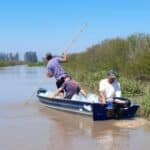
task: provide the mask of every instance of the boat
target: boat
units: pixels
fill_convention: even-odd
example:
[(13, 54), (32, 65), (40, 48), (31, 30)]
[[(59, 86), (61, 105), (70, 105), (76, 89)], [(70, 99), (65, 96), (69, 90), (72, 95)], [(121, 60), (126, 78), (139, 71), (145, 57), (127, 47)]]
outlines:
[[(92, 102), (78, 101), (68, 99), (58, 98), (49, 98), (47, 93), (49, 92), (45, 89), (41, 88), (37, 91), (37, 96), (39, 100), (41, 103), (42, 104), (50, 108), (56, 109), (58, 110), (65, 111), (78, 114), (87, 116), (92, 118), (94, 122), (95, 121), (99, 120), (118, 119), (129, 119), (135, 117), (136, 113), (140, 106), (138, 104), (134, 104), (131, 100), (131, 104), (130, 106), (121, 108), (122, 107), (117, 108), (111, 107), (106, 104), (106, 105), (101, 104), (97, 102), (97, 103)], [(129, 101), (128, 99), (124, 98), (121, 99), (127, 100)]]

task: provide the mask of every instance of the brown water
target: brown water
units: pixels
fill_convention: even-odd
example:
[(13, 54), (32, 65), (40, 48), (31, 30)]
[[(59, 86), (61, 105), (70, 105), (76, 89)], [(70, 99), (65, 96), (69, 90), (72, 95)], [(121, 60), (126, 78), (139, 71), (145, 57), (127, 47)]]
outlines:
[[(137, 118), (133, 120), (114, 121), (114, 120), (109, 121), (105, 121), (93, 122), (90, 118), (50, 109), (41, 105), (35, 97), (33, 97), (29, 104), (25, 104), (25, 103), (33, 92), (38, 82), (42, 77), (44, 73), (44, 69), (36, 67), (35, 68), (31, 68), (23, 66), (16, 67), (7, 67), (0, 70), (0, 84), (1, 82), (0, 91), (1, 95), (0, 100), (0, 150), (61, 150), (84, 150), (82, 149), (91, 150), (100, 150), (98, 149), (109, 150), (111, 149), (116, 150), (127, 150), (125, 149), (134, 150), (149, 149), (150, 143), (149, 141), (150, 137), (150, 127), (149, 122), (141, 118)], [(55, 81), (48, 79), (42, 84), (42, 87), (48, 87), (53, 90), (55, 87)]]

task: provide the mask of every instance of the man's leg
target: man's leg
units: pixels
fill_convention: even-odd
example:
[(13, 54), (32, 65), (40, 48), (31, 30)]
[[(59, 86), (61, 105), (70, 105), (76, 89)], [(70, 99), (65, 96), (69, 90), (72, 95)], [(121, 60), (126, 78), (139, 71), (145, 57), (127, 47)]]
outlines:
[[(64, 78), (62, 77), (61, 79), (56, 81), (56, 84), (57, 88), (60, 88), (64, 82)], [(64, 97), (64, 91), (62, 90), (59, 95), (59, 96)]]

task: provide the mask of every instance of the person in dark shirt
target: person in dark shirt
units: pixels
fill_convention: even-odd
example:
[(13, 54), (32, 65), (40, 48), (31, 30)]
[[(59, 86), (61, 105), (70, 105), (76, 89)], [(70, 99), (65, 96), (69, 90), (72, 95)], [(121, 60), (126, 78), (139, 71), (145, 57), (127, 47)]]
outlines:
[(78, 83), (74, 80), (73, 81), (69, 75), (67, 75), (64, 80), (65, 80), (61, 87), (57, 89), (55, 93), (50, 97), (53, 98), (59, 95), (59, 92), (60, 94), (62, 90), (65, 91), (65, 95), (64, 98), (67, 99), (71, 99), (74, 94), (78, 94), (77, 95), (81, 92), (81, 94), (85, 96), (86, 98), (86, 94), (83, 89), (81, 89)]

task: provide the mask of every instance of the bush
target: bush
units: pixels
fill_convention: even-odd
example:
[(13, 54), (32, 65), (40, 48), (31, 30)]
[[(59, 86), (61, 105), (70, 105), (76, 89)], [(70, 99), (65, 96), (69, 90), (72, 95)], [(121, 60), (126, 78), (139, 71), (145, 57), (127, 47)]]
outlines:
[(125, 97), (130, 97), (140, 95), (144, 94), (143, 93), (141, 86), (143, 84), (139, 81), (136, 81), (136, 80), (123, 77), (120, 77), (120, 80), (119, 78), (122, 90), (122, 95)]

